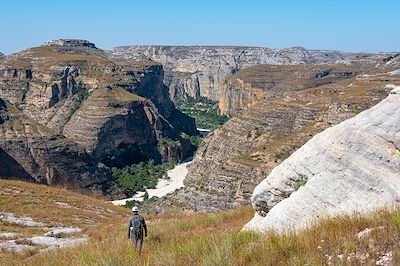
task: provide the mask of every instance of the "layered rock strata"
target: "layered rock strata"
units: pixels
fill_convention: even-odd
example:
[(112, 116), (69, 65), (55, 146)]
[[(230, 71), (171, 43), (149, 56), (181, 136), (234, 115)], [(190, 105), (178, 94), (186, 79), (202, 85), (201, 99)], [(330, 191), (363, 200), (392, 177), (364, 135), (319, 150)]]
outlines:
[(2, 100), (0, 100), (0, 174), (1, 178), (12, 179), (19, 179), (27, 181), (63, 186), (74, 189), (91, 190), (98, 190), (102, 183), (106, 181), (110, 178), (110, 172), (104, 165), (100, 164), (79, 145), (63, 136), (23, 115), (18, 109)]
[(286, 66), (266, 65), (256, 65), (242, 70), (227, 79), (222, 88), (220, 96), (219, 107), (221, 114), (231, 117), (235, 115), (242, 110), (246, 109), (257, 103), (260, 98), (266, 99), (282, 95), (291, 91), (297, 91), (302, 89), (315, 87), (354, 77), (359, 70), (339, 64), (328, 64), (324, 65), (290, 65)]

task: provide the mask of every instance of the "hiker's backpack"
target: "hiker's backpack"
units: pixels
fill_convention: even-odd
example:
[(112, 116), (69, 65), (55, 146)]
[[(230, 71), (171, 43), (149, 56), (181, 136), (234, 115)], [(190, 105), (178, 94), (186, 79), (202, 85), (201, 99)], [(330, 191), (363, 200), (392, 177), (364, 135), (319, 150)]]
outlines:
[(134, 216), (132, 219), (132, 227), (131, 231), (136, 235), (141, 234), (142, 224), (141, 220), (139, 216)]

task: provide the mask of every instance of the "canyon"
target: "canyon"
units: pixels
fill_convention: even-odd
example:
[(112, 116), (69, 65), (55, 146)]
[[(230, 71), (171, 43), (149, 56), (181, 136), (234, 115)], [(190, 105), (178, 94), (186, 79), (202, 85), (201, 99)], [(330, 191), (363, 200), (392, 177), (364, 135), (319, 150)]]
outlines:
[[(184, 208), (199, 211), (211, 211), (234, 208), (248, 204), (255, 186), (268, 176), (270, 172), (315, 135), (320, 132), (352, 117), (376, 104), (387, 96), (390, 90), (387, 84), (399, 84), (400, 76), (395, 74), (400, 65), (398, 58), (387, 60), (382, 56), (374, 56), (366, 63), (352, 59), (354, 63), (340, 64), (302, 65), (295, 71), (287, 71), (292, 66), (278, 66), (260, 65), (239, 71), (236, 75), (242, 81), (247, 74), (249, 84), (254, 81), (250, 91), (261, 91), (263, 95), (255, 99), (253, 104), (241, 111), (222, 126), (206, 137), (196, 153), (184, 183), (185, 187), (161, 202), (163, 208), (151, 208), (156, 211), (167, 209), (180, 209)], [(237, 86), (238, 93), (247, 94), (250, 88)], [(277, 83), (270, 87), (271, 77), (276, 79)], [(282, 74), (278, 80), (276, 74), (280, 70)], [(274, 90), (280, 86), (287, 89)]]
[[(385, 97), (390, 89), (385, 87), (388, 83), (397, 84), (400, 78), (396, 71), (400, 68), (398, 55), (392, 54), (354, 54), (331, 51), (307, 50), (299, 47), (280, 49), (250, 47), (174, 46), (140, 46), (118, 47), (111, 51), (100, 50), (90, 41), (63, 39), (49, 42), (0, 59), (0, 97), (2, 101), (0, 109), (0, 156), (9, 163), (0, 167), (0, 173), (5, 178), (16, 178), (110, 195), (111, 167), (120, 167), (150, 160), (160, 163), (173, 161), (180, 162), (193, 154), (193, 147), (188, 138), (197, 134), (194, 120), (175, 108), (173, 101), (205, 97), (219, 102), (219, 112), (230, 117), (229, 121), (205, 137), (195, 155), (182, 188), (148, 207), (149, 211), (188, 209), (198, 211), (210, 211), (234, 208), (248, 204), (253, 190), (271, 171), (316, 134), (373, 106)], [(196, 79), (199, 87), (191, 88), (178, 85), (177, 77)], [(124, 195), (113, 195), (116, 199)]]

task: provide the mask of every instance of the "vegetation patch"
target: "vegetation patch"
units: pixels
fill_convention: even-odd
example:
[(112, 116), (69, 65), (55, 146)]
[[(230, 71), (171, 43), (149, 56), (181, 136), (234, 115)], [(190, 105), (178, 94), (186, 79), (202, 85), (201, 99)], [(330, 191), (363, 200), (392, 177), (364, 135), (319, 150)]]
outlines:
[(185, 133), (181, 133), (181, 137), (190, 141), (191, 144), (194, 149), (194, 151), (196, 151), (200, 145), (203, 139), (202, 137), (198, 136), (190, 136)]
[(167, 171), (174, 167), (174, 163), (167, 163), (159, 165), (155, 165), (154, 161), (150, 160), (149, 162), (142, 162), (121, 168), (112, 167), (112, 174), (114, 178), (117, 182), (117, 187), (128, 197), (133, 196), (136, 192), (141, 191), (148, 188), (153, 189), (157, 186), (158, 180), (164, 176), (167, 176)]
[(179, 140), (174, 140), (170, 138), (163, 138), (158, 141), (158, 147), (160, 148), (164, 148), (174, 147), (176, 148), (181, 146), (181, 144)]
[(144, 194), (143, 201), (131, 200), (126, 201), (125, 205), (124, 206), (130, 209), (135, 206), (141, 206), (151, 204), (154, 202), (156, 202), (158, 197), (155, 197), (149, 198), (149, 196), (147, 192)]
[(301, 187), (303, 186), (307, 183), (307, 179), (306, 178), (302, 176), (300, 179), (295, 182), (294, 187), (294, 191), (296, 191)]
[(400, 53), (396, 53), (398, 54), (391, 55), (383, 59), (383, 62), (386, 63), (400, 56)]
[(209, 99), (205, 97), (194, 98), (189, 96), (187, 99), (180, 101), (176, 103), (176, 107), (183, 112), (188, 115), (196, 119), (196, 125), (200, 128), (208, 129), (212, 130), (218, 128), (228, 120), (228, 116), (222, 116), (218, 114), (218, 102)]
[(90, 93), (88, 89), (84, 89), (80, 91), (76, 94), (77, 96), (77, 98), (78, 102), (82, 103), (84, 101), (89, 97)]

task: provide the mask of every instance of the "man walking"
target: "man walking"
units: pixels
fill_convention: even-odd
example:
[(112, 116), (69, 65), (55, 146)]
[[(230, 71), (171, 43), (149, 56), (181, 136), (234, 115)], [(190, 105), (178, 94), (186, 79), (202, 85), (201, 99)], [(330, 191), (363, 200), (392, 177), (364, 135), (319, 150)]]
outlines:
[(138, 214), (139, 210), (135, 205), (132, 209), (133, 215), (129, 220), (128, 227), (128, 238), (131, 239), (135, 246), (135, 249), (140, 255), (142, 247), (143, 243), (143, 236), (147, 237), (147, 227), (145, 222), (144, 217)]

